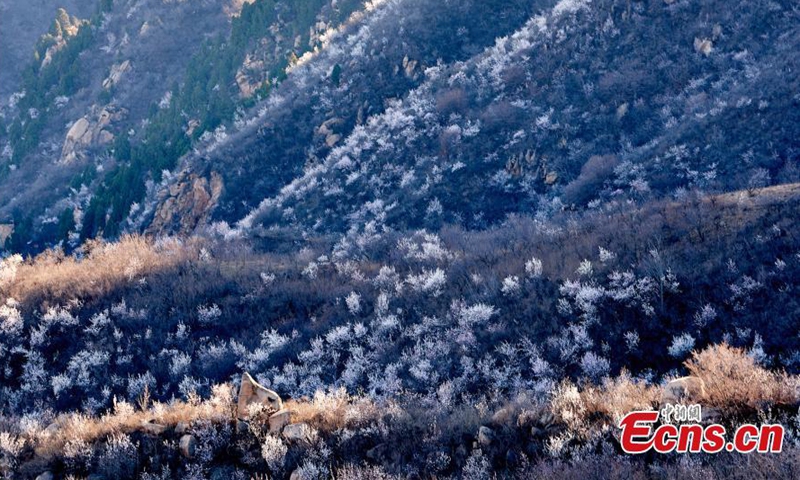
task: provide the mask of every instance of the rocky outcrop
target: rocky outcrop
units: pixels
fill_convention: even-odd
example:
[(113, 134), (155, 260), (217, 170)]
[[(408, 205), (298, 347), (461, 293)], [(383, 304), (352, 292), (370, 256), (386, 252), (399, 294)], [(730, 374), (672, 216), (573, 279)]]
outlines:
[(120, 82), (123, 77), (131, 68), (131, 64), (130, 60), (126, 60), (120, 64), (116, 64), (112, 66), (111, 70), (108, 77), (103, 81), (103, 88), (109, 89), (115, 86)]
[(701, 378), (692, 376), (686, 376), (671, 381), (663, 388), (661, 404), (693, 404), (698, 403), (706, 397), (705, 384)]
[(281, 398), (277, 393), (262, 386), (251, 377), (249, 373), (244, 373), (242, 377), (237, 406), (238, 417), (241, 419), (248, 419), (250, 415), (250, 406), (256, 404), (264, 405), (279, 412), (283, 407), (283, 403)]
[(235, 78), (240, 93), (240, 97), (244, 99), (252, 97), (258, 89), (262, 87), (268, 80), (266, 77), (266, 68), (264, 60), (258, 59), (253, 55), (248, 54), (242, 66), (237, 72)]
[(404, 73), (407, 78), (412, 79), (417, 79), (417, 68), (419, 65), (419, 61), (411, 59), (407, 56), (405, 56), (402, 63)]
[(79, 119), (71, 126), (65, 138), (60, 160), (60, 164), (69, 164), (84, 157), (86, 150), (92, 147), (109, 145), (115, 138), (109, 129), (113, 123), (123, 118), (127, 113), (126, 109), (121, 109), (109, 106), (100, 109), (95, 107), (90, 114)]
[(223, 192), (223, 184), (222, 177), (216, 173), (212, 173), (210, 179), (193, 174), (180, 179), (172, 185), (166, 193), (166, 197), (160, 202), (153, 219), (147, 230), (149, 234), (170, 233), (191, 233), (200, 225), (207, 221)]
[(4, 245), (6, 241), (13, 233), (14, 229), (14, 225), (10, 223), (6, 224), (0, 222), (0, 248)]

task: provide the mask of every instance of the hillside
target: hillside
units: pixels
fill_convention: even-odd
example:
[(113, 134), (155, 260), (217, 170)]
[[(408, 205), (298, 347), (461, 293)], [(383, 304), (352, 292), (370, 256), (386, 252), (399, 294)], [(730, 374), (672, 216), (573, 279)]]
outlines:
[[(294, 156), (274, 143), (277, 136), (258, 122), (265, 153), (242, 157), (240, 136), (231, 135), (232, 150), (217, 145), (198, 169), (212, 169), (237, 186), (222, 195), (215, 217), (231, 222), (242, 218), (242, 206), (261, 194), (265, 199), (243, 219), (243, 228), (295, 226), (304, 233), (351, 231), (371, 222), (378, 228), (432, 228), (444, 222), (479, 228), (501, 221), (510, 213), (526, 213), (545, 217), (563, 207), (602, 208), (608, 202), (679, 196), (690, 190), (724, 191), (797, 181), (797, 78), (783, 73), (796, 69), (797, 16), (787, 5), (719, 2), (632, 2), (598, 1), (564, 1), (555, 6), (537, 4), (537, 15), (484, 51), (466, 60), (426, 65), (424, 82), (348, 132), (348, 115), (334, 91), (329, 95), (327, 122), (345, 129), (334, 148), (285, 164), (294, 178), (291, 182), (275, 182), (277, 175), (263, 170)], [(305, 83), (327, 72), (312, 61), (295, 75)], [(253, 194), (243, 178), (259, 179)], [(282, 93), (293, 93), (288, 81)], [(267, 108), (265, 119), (277, 114)]]
[[(295, 253), (258, 253), (239, 241), (127, 238), (118, 243), (90, 245), (75, 259), (51, 252), (26, 262), (11, 256), (2, 263), (2, 409), (6, 424), (25, 446), (10, 457), (11, 465), (27, 465), (20, 472), (282, 472), (322, 465), (346, 470), (365, 462), (376, 467), (362, 475), (404, 475), (412, 471), (424, 478), (472, 469), (524, 476), (539, 471), (577, 471), (625, 461), (608, 455), (583, 460), (570, 466), (548, 462), (614, 446), (599, 424), (634, 405), (647, 406), (659, 398), (659, 384), (686, 371), (683, 365), (691, 350), (721, 342), (741, 348), (742, 364), (798, 371), (796, 322), (800, 315), (795, 294), (800, 265), (796, 245), (797, 185), (589, 215), (543, 223), (520, 218), (489, 231), (469, 232), (449, 227), (437, 232), (376, 234), (357, 258), (342, 255), (335, 244), (319, 244)], [(233, 401), (241, 371), (249, 372), (286, 398), (295, 423), (313, 425), (314, 438), (277, 443), (252, 419), (248, 426), (238, 428), (225, 404)], [(793, 416), (797, 381), (775, 377), (775, 386), (743, 397), (746, 383), (755, 381), (741, 366), (739, 386), (726, 385), (705, 408), (723, 407), (725, 422), (740, 422), (768, 404)], [(586, 389), (585, 408), (607, 411), (576, 423), (557, 408), (567, 379)], [(153, 444), (153, 434), (178, 441), (189, 430), (204, 453), (186, 464), (176, 444)], [(71, 442), (77, 433), (39, 434), (52, 421), (66, 432), (84, 432), (79, 460), (51, 442)], [(702, 374), (710, 386), (733, 365), (723, 349)], [(471, 446), (483, 425), (498, 434), (492, 445)], [(256, 458), (245, 451), (272, 444), (280, 461), (266, 454)], [(161, 402), (130, 418), (127, 409), (143, 401)], [(528, 420), (503, 419), (493, 414), (505, 407)], [(435, 435), (424, 450), (412, 441), (417, 435)], [(428, 430), (435, 417), (447, 426), (441, 435)], [(380, 452), (385, 441), (395, 446), (398, 456)], [(88, 417), (59, 417), (59, 412), (82, 411)], [(236, 444), (239, 453), (222, 454), (225, 444)], [(543, 430), (530, 438), (531, 425)]]
[[(48, 0), (18, 5), (0, 1), (0, 57), (15, 59), (12, 70), (0, 66), (0, 404), (0, 479), (533, 479), (795, 478), (800, 464), (800, 223), (800, 11), (792, 0), (647, 0), (108, 0), (52, 4)], [(731, 434), (744, 425), (780, 425), (785, 435), (781, 452), (630, 454), (620, 436), (625, 414), (674, 404), (702, 406), (701, 425), (722, 424)]]
[[(91, 133), (76, 141), (60, 128), (40, 127), (50, 150), (31, 149), (11, 139), (5, 184), (28, 184), (32, 187), (0, 199), (0, 214), (18, 225), (19, 245), (32, 252), (72, 237), (65, 247), (93, 237), (114, 238), (123, 232), (192, 232), (218, 220), (253, 230), (291, 227), (293, 236), (347, 231), (372, 221), (388, 228), (434, 228), (446, 222), (481, 229), (516, 213), (546, 216), (562, 208), (597, 208), (623, 197), (639, 202), (698, 190), (714, 193), (797, 181), (797, 78), (797, 14), (788, 2), (628, 2), (620, 0), (444, 3), (406, 0), (372, 3), (365, 10), (359, 2), (338, 2), (335, 9), (311, 1), (302, 13), (271, 2), (247, 3), (237, 21), (225, 24), (227, 8), (174, 5), (131, 9), (122, 2), (114, 3), (101, 30), (120, 39), (130, 23), (161, 25), (116, 54), (114, 61), (95, 62), (96, 54), (84, 53), (95, 86), (104, 83), (112, 69), (159, 73), (147, 79), (133, 74), (110, 92), (86, 85), (79, 92), (88, 99), (57, 121), (75, 127), (83, 115)], [(190, 36), (159, 35), (206, 22), (191, 31), (213, 40), (208, 44)]]

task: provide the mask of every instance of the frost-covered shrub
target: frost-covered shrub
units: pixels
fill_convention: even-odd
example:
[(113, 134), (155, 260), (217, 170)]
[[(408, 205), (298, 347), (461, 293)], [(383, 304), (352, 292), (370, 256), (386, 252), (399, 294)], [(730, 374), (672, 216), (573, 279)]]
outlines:
[(107, 441), (97, 460), (97, 472), (108, 478), (132, 478), (135, 474), (138, 463), (138, 448), (125, 433), (119, 433), (111, 436)]
[(0, 288), (13, 282), (16, 277), (17, 271), (19, 267), (23, 262), (23, 259), (21, 255), (16, 254), (0, 260)]
[(17, 336), (22, 332), (24, 325), (21, 313), (18, 309), (18, 304), (12, 299), (8, 299), (4, 305), (0, 305), (0, 334), (4, 334), (12, 337)]
[(688, 333), (683, 333), (683, 334), (673, 337), (672, 342), (668, 349), (668, 353), (675, 358), (683, 358), (688, 355), (695, 345), (695, 338)]
[(592, 352), (586, 352), (581, 359), (580, 366), (583, 373), (588, 377), (594, 380), (598, 380), (610, 373), (610, 364), (608, 360), (599, 356)]
[(543, 271), (543, 265), (541, 260), (534, 257), (527, 261), (525, 265), (525, 269), (527, 274), (530, 278), (541, 278)]
[(356, 315), (361, 312), (361, 296), (355, 292), (351, 292), (346, 298), (345, 300), (348, 310), (352, 315)]
[(420, 273), (416, 275), (409, 275), (406, 280), (406, 281), (414, 291), (426, 293), (430, 294), (435, 297), (441, 295), (446, 284), (446, 275), (443, 269), (437, 268), (434, 270), (424, 270)]
[(271, 472), (276, 476), (281, 475), (284, 468), (286, 456), (288, 452), (288, 448), (284, 442), (279, 438), (271, 435), (267, 435), (262, 443), (261, 454)]
[(222, 316), (222, 312), (218, 305), (214, 304), (207, 306), (198, 306), (197, 311), (198, 316), (198, 320), (201, 324), (206, 325), (210, 325), (214, 323)]
[(509, 276), (504, 279), (502, 283), (501, 292), (506, 296), (514, 296), (520, 293), (521, 287), (519, 277), (515, 276)]

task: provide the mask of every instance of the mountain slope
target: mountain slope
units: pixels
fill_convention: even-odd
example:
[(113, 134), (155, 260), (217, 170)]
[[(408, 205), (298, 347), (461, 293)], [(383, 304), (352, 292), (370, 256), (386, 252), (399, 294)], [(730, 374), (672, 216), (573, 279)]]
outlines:
[(798, 42), (797, 13), (786, 3), (724, 5), (720, 2), (661, 4), (634, 3), (630, 13), (615, 1), (563, 2), (482, 54), (467, 61), (430, 69), (421, 85), (358, 128), (320, 162), (266, 201), (244, 221), (244, 225), (295, 225), (304, 230), (344, 232), (371, 222), (399, 229), (458, 222), (472, 227), (491, 224), (511, 213), (546, 214), (559, 206), (596, 208), (611, 200), (656, 198), (677, 195), (692, 189), (719, 191), (798, 180), (798, 85), (796, 75)]

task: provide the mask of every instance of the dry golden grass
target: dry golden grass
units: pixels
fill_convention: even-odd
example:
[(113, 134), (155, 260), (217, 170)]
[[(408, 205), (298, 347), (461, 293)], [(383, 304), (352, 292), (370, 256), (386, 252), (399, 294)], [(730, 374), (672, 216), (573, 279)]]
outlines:
[(288, 400), (285, 404), (285, 408), (291, 411), (292, 422), (297, 423), (303, 422), (323, 432), (331, 432), (342, 428), (359, 426), (377, 417), (381, 414), (378, 406), (368, 398), (362, 397), (355, 397), (347, 394), (343, 388), (330, 393), (318, 392), (311, 400)]
[(187, 402), (178, 401), (167, 404), (157, 402), (145, 409), (137, 409), (127, 402), (116, 402), (114, 411), (99, 417), (91, 417), (77, 413), (61, 415), (47, 429), (29, 432), (25, 435), (34, 447), (38, 458), (47, 460), (62, 455), (67, 444), (76, 442), (90, 444), (104, 440), (113, 435), (123, 433), (127, 434), (145, 430), (144, 425), (151, 422), (171, 429), (179, 423), (189, 424), (199, 421), (208, 421), (214, 423), (231, 422), (235, 417), (235, 408), (233, 391), (230, 385), (220, 385), (213, 388), (213, 396), (208, 401), (191, 400)]
[(60, 250), (50, 250), (18, 265), (14, 281), (5, 283), (0, 293), (15, 299), (23, 304), (38, 305), (46, 303), (53, 305), (77, 299), (82, 300), (102, 297), (120, 286), (126, 285), (157, 271), (162, 271), (186, 261), (196, 250), (195, 246), (164, 239), (156, 244), (141, 236), (125, 236), (115, 243), (93, 242), (84, 246), (85, 256), (81, 259), (64, 255)]
[[(741, 415), (752, 415), (774, 406), (796, 406), (800, 400), (800, 382), (797, 377), (781, 372), (772, 372), (760, 366), (742, 350), (722, 344), (709, 347), (700, 352), (694, 352), (692, 359), (685, 363), (689, 373), (702, 379), (705, 383), (706, 397), (702, 402), (705, 406), (718, 409), (724, 418), (734, 418)], [(603, 425), (615, 425), (627, 413), (638, 410), (651, 410), (658, 407), (662, 392), (661, 387), (633, 379), (624, 370), (618, 377), (606, 379), (601, 385), (586, 385), (582, 387), (565, 380), (554, 390), (548, 408), (557, 421), (578, 436), (587, 437), (600, 430)]]
[(632, 379), (629, 373), (623, 370), (618, 377), (606, 379), (600, 387), (589, 387), (581, 392), (581, 396), (588, 412), (599, 413), (612, 420), (615, 424), (630, 412), (640, 410), (649, 410), (658, 404), (661, 394), (661, 389), (656, 386), (646, 384), (645, 382)]
[(759, 365), (741, 349), (733, 348), (725, 344), (708, 347), (701, 352), (695, 352), (690, 360), (685, 364), (691, 374), (704, 380), (707, 398), (706, 402), (711, 406), (733, 413), (750, 410), (760, 409), (768, 405), (792, 405), (798, 403), (798, 378), (782, 372), (778, 373), (769, 371)]

